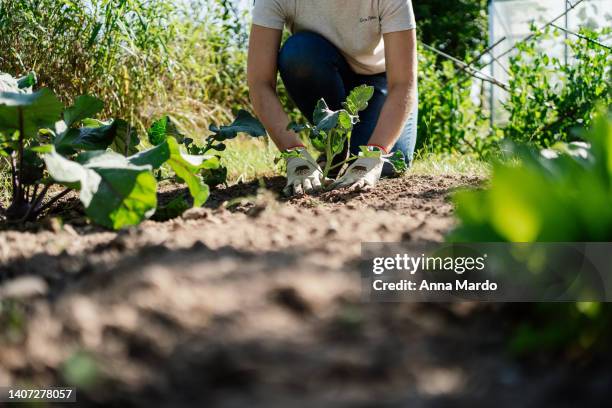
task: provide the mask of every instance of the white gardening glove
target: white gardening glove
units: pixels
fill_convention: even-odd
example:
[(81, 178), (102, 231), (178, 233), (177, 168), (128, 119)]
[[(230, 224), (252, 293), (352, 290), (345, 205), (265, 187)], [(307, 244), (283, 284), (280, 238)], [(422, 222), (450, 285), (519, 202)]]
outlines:
[(300, 195), (311, 192), (321, 190), (322, 186), (321, 181), (323, 177), (323, 171), (305, 148), (298, 148), (286, 153), (287, 183), (283, 191), (284, 195)]
[(375, 147), (366, 146), (362, 146), (357, 160), (351, 164), (342, 176), (330, 186), (334, 189), (348, 187), (352, 190), (365, 190), (374, 187), (380, 179), (383, 167), (386, 160), (383, 151)]

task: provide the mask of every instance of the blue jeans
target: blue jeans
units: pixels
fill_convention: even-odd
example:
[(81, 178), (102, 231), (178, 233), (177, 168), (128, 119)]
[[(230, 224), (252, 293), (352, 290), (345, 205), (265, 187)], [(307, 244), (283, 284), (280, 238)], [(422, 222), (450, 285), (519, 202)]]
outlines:
[[(279, 53), (278, 66), (281, 77), (290, 96), (301, 112), (311, 121), (315, 105), (323, 97), (332, 110), (342, 109), (342, 103), (352, 89), (360, 85), (366, 84), (374, 87), (375, 91), (367, 109), (360, 113), (360, 121), (353, 130), (350, 145), (350, 153), (358, 154), (359, 146), (367, 145), (376, 125), (388, 93), (386, 73), (371, 75), (361, 75), (353, 72), (346, 60), (336, 47), (321, 35), (310, 32), (298, 32), (290, 37), (284, 44)], [(418, 107), (416, 105), (405, 124), (401, 134), (393, 149), (402, 151), (408, 164), (412, 162), (417, 136)]]

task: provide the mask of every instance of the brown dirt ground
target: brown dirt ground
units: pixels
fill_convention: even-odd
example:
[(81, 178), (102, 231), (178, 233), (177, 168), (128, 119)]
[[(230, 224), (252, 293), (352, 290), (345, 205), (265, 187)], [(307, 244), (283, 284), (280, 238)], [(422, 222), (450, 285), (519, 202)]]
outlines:
[[(360, 301), (360, 278), (356, 269), (362, 241), (442, 240), (453, 224), (449, 194), (458, 187), (478, 185), (479, 178), (460, 176), (433, 177), (412, 175), (401, 179), (385, 180), (373, 191), (361, 193), (334, 192), (288, 200), (275, 197), (282, 187), (282, 179), (268, 179), (264, 190), (257, 183), (241, 184), (214, 192), (205, 209), (190, 210), (181, 218), (161, 223), (151, 221), (115, 234), (84, 223), (74, 199), (63, 202), (62, 211), (72, 221), (62, 226), (54, 219), (22, 231), (0, 231), (0, 291), (22, 299), (4, 303), (17, 310), (18, 324), (0, 318), (0, 384), (31, 383), (41, 385), (63, 384), (67, 371), (65, 362), (78, 355), (96, 363), (95, 383), (78, 391), (79, 406), (146, 407), (469, 407), (475, 406), (520, 407), (604, 406), (612, 381), (610, 371), (595, 371), (551, 361), (525, 363), (507, 353), (507, 337), (513, 321), (526, 307), (476, 304), (373, 304)], [(162, 201), (183, 192), (169, 186), (161, 196)]]

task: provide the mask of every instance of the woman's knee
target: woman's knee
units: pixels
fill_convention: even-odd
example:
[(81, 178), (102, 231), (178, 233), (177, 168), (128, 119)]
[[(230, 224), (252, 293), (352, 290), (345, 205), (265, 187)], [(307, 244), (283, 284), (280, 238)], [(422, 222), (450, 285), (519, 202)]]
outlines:
[(322, 36), (312, 32), (305, 31), (296, 33), (287, 39), (279, 51), (278, 64), (278, 69), (283, 77), (290, 75), (298, 79), (302, 79), (312, 77), (320, 70), (324, 68), (326, 60), (333, 58), (333, 54), (338, 53), (337, 49), (326, 39)]

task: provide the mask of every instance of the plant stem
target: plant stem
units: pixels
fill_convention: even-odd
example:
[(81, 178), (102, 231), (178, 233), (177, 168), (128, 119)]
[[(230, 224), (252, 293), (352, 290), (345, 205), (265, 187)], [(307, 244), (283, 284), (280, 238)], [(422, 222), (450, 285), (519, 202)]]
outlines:
[(38, 196), (32, 201), (30, 208), (27, 215), (29, 216), (29, 215), (32, 211), (36, 209), (36, 208), (42, 201), (46, 195), (50, 187), (50, 185), (45, 185), (45, 186)]
[[(33, 194), (32, 201), (26, 213), (17, 223), (21, 223), (29, 219), (30, 215), (31, 215), (35, 208), (40, 202), (50, 187), (47, 184), (39, 196), (35, 198), (34, 199), (35, 194)], [(36, 186), (35, 193), (38, 188), (38, 184)]]
[(11, 154), (9, 159), (8, 160), (9, 163), (11, 168), (12, 184), (13, 197), (15, 197), (15, 192), (17, 187), (16, 170), (16, 165), (14, 156)]
[(70, 192), (72, 190), (69, 188), (67, 188), (58, 194), (43, 206), (39, 209), (35, 211), (37, 216), (47, 209), (49, 208), (60, 199)]
[(32, 193), (32, 195), (30, 199), (30, 203), (32, 203), (36, 200), (37, 196), (37, 194), (40, 184), (36, 184)]
[(326, 155), (326, 161), (325, 168), (323, 172), (323, 178), (327, 178), (328, 175), (331, 168), (332, 163), (333, 159), (333, 155), (331, 149), (331, 142), (333, 135), (333, 129), (328, 135), (326, 143), (326, 149), (325, 153)]
[(17, 191), (17, 196), (23, 200), (23, 189), (21, 183), (22, 174), (23, 168), (24, 144), (24, 120), (23, 109), (19, 107), (18, 111), (19, 119), (19, 128), (18, 151), (18, 168)]
[(359, 157), (355, 156), (352, 156), (348, 158), (340, 163), (334, 165), (330, 167), (330, 171), (338, 167), (340, 167), (349, 162), (356, 160)]

